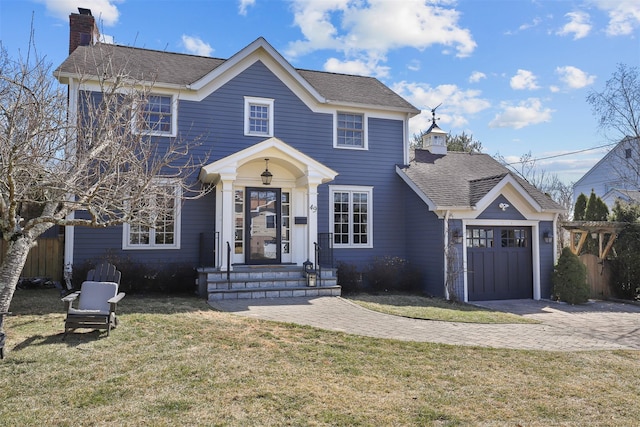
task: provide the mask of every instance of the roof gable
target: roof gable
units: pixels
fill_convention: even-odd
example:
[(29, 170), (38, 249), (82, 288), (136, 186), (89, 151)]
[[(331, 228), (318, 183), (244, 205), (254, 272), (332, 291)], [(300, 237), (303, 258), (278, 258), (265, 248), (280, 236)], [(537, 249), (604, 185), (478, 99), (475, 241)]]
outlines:
[(445, 155), (435, 155), (425, 150), (416, 150), (415, 159), (406, 167), (397, 169), (401, 177), (422, 197), (432, 210), (483, 210), (504, 191), (516, 192), (535, 212), (564, 212), (563, 208), (526, 181), (515, 176), (504, 166), (487, 154), (456, 152), (450, 152)]
[(99, 76), (108, 75), (116, 71), (122, 71), (133, 79), (160, 89), (164, 88), (178, 92), (181, 99), (201, 100), (258, 61), (262, 62), (314, 111), (331, 106), (339, 106), (399, 112), (416, 116), (420, 111), (375, 78), (296, 69), (283, 58), (262, 36), (228, 59), (220, 59), (99, 43), (92, 46), (84, 46), (77, 49), (55, 70), (54, 75), (63, 83), (80, 78), (97, 81)]

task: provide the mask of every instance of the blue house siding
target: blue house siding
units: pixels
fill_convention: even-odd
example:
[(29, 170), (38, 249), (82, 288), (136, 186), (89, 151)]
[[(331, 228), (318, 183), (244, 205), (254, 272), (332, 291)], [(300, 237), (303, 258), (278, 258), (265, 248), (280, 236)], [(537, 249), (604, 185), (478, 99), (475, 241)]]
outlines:
[[(199, 260), (199, 249), (200, 233), (207, 233), (211, 236), (213, 232), (215, 201), (213, 194), (209, 194), (201, 199), (188, 201), (183, 204), (181, 216), (181, 249), (158, 249), (148, 250), (144, 249), (128, 250), (122, 250), (122, 226), (103, 228), (75, 227), (74, 265), (81, 265), (87, 261), (93, 261), (103, 258), (108, 254), (131, 259), (144, 264), (182, 263), (198, 266)], [(78, 212), (76, 216), (81, 217), (84, 213)]]
[[(525, 216), (520, 213), (507, 198), (502, 195), (500, 195), (478, 216), (478, 219), (493, 219), (516, 220), (526, 220)], [(505, 203), (509, 205), (505, 210), (500, 209), (500, 204), (502, 204)]]
[(406, 256), (409, 262), (420, 270), (423, 280), (422, 290), (427, 294), (440, 297), (444, 296), (444, 270), (443, 266), (444, 232), (444, 223), (434, 213), (429, 211), (427, 206), (412, 190), (407, 187), (404, 192), (405, 196), (404, 206), (406, 222), (405, 234), (404, 238), (406, 243)]
[(552, 294), (552, 290), (553, 286), (551, 282), (551, 278), (554, 267), (554, 258), (555, 244), (551, 243), (552, 244), (545, 243), (544, 236), (545, 230), (552, 234), (553, 234), (553, 221), (541, 221), (539, 224), (539, 234), (538, 238), (540, 243), (540, 251), (539, 255), (540, 261), (540, 294), (541, 298), (546, 299), (550, 298)]
[[(180, 99), (178, 106), (178, 139), (186, 141), (197, 139), (198, 145), (189, 153), (196, 158), (211, 163), (263, 141), (266, 137), (244, 136), (244, 118), (245, 96), (274, 99), (274, 136), (339, 173), (334, 182), (319, 186), (318, 233), (329, 233), (329, 218), (330, 214), (329, 185), (373, 186), (373, 248), (334, 249), (335, 260), (353, 263), (362, 268), (378, 256), (405, 256), (404, 236), (405, 223), (397, 208), (403, 204), (404, 184), (395, 173), (395, 164), (403, 163), (403, 147), (404, 121), (368, 117), (368, 150), (337, 149), (333, 147), (334, 114), (313, 112), (305, 103), (259, 60), (199, 102)], [(197, 265), (199, 254), (198, 242), (200, 233), (214, 233), (215, 214), (215, 196), (211, 194), (202, 200), (185, 202), (182, 211), (181, 236), (181, 250), (122, 250), (122, 227), (99, 230), (77, 227), (74, 262), (78, 263), (103, 256), (107, 250), (147, 263), (160, 262), (187, 262)], [(169, 140), (159, 137), (154, 140), (159, 144), (164, 144)]]

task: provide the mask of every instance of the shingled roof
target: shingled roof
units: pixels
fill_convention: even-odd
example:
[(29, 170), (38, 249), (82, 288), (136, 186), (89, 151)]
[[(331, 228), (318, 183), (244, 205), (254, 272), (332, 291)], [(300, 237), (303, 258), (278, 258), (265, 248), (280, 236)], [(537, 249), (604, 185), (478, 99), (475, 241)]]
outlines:
[(415, 153), (415, 159), (401, 171), (438, 207), (448, 208), (471, 209), (485, 196), (508, 175), (512, 176), (528, 195), (538, 203), (544, 211), (563, 211), (564, 209), (550, 198), (525, 180), (520, 178), (487, 154), (458, 152), (450, 152), (445, 155), (436, 155), (426, 150), (417, 149)]
[[(229, 60), (223, 59), (116, 45), (98, 43), (91, 46), (80, 46), (57, 68), (54, 74), (58, 76), (68, 75), (91, 76), (110, 74), (112, 70), (122, 70), (134, 79), (148, 81), (160, 85), (186, 87), (198, 81)], [(378, 80), (370, 77), (341, 74), (299, 69), (295, 69), (299, 76), (318, 92), (328, 103), (385, 107), (419, 114), (419, 110)]]

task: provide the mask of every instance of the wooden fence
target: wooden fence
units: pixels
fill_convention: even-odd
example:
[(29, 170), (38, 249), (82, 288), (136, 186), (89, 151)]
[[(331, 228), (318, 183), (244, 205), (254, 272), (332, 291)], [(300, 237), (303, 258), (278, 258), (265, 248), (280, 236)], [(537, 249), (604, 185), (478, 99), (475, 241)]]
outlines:
[[(57, 281), (61, 281), (63, 276), (64, 252), (64, 236), (39, 238), (38, 243), (35, 247), (31, 249), (21, 275), (24, 278), (45, 277)], [(5, 254), (7, 243), (2, 239), (0, 246), (0, 263)]]
[(590, 298), (595, 299), (607, 299), (610, 295), (611, 270), (610, 265), (606, 260), (600, 260), (596, 255), (590, 254), (583, 254), (578, 258), (587, 266), (587, 280), (590, 286), (591, 292)]

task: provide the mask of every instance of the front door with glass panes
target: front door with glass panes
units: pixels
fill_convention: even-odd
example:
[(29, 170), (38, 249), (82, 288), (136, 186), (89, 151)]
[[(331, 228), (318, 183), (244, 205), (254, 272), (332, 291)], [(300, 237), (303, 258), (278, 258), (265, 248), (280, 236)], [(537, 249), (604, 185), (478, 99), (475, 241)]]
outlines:
[(236, 205), (235, 212), (235, 261), (243, 253), (245, 264), (277, 264), (290, 259), (290, 193), (280, 189), (246, 188), (243, 195), (243, 190), (236, 190), (235, 201)]

